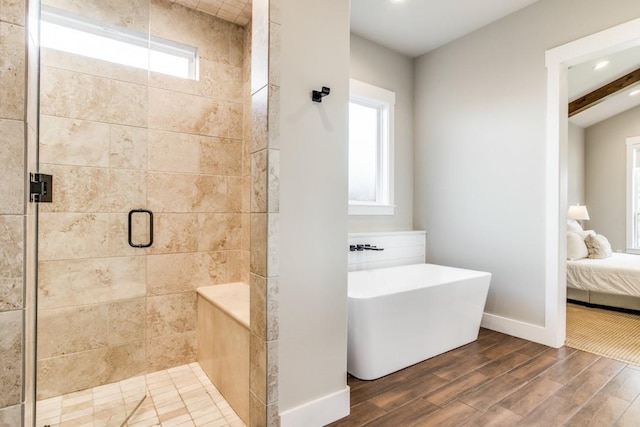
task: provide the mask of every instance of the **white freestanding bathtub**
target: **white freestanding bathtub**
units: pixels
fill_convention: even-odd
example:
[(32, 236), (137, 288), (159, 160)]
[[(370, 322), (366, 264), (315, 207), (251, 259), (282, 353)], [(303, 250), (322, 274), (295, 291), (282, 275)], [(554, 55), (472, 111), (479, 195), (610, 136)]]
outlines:
[(357, 378), (369, 380), (378, 378), (429, 358), (471, 342), (477, 339), (491, 277), (490, 273), (429, 264), (417, 264), (404, 266), (348, 272), (348, 372)]

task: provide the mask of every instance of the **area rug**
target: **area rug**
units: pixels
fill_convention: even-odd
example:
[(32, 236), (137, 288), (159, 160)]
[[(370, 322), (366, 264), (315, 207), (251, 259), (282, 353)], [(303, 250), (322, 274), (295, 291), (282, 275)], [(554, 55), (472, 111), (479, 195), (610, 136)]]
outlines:
[(628, 363), (640, 366), (640, 315), (626, 313), (572, 304), (567, 304), (567, 333), (566, 346), (596, 354)]

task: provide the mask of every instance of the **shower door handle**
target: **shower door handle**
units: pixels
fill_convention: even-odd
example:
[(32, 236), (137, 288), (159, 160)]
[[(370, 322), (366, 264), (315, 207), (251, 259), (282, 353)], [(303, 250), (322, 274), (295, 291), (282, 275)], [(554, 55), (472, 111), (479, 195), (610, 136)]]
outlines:
[[(129, 212), (128, 217), (128, 242), (131, 247), (138, 248), (145, 248), (150, 247), (153, 243), (153, 237), (154, 233), (153, 228), (153, 215), (152, 211), (144, 209), (134, 209)], [(137, 213), (143, 213), (148, 215), (149, 221), (149, 239), (147, 243), (139, 244), (134, 243), (132, 237), (132, 223), (133, 215)]]

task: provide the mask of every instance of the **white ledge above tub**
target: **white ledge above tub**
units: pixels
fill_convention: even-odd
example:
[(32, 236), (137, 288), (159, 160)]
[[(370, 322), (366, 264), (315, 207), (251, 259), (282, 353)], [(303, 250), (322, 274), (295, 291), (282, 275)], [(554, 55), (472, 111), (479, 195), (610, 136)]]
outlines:
[(349, 233), (348, 238), (349, 245), (369, 245), (384, 249), (381, 251), (365, 250), (361, 251), (348, 251), (348, 271), (355, 271), (398, 266), (403, 265), (419, 264), (426, 262), (426, 231), (422, 230), (416, 230), (414, 231), (370, 232)]

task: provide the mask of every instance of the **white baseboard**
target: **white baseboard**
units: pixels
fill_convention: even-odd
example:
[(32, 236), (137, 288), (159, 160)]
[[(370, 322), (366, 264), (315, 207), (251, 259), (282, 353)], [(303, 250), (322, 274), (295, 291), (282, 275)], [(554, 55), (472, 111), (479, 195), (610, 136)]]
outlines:
[(350, 414), (350, 390), (347, 385), (343, 390), (331, 394), (291, 409), (284, 412), (280, 413), (280, 423), (281, 427), (321, 427), (346, 416)]
[(488, 329), (549, 346), (557, 347), (553, 339), (553, 334), (545, 327), (524, 322), (491, 314), (484, 313), (482, 319), (481, 326)]

